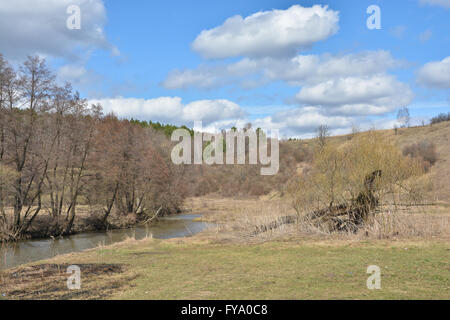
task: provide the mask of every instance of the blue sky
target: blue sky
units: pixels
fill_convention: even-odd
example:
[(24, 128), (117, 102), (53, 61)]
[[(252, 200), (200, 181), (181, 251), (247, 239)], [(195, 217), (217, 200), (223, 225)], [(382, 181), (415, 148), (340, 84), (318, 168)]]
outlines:
[[(280, 129), (283, 135), (305, 137), (312, 135), (319, 124), (328, 124), (336, 134), (348, 132), (352, 126), (388, 128), (396, 124), (396, 112), (399, 107), (408, 106), (416, 124), (441, 112), (450, 112), (450, 57), (450, 25), (450, 0), (409, 0), (387, 1), (378, 0), (292, 1), (138, 1), (102, 0), (44, 1), (19, 0), (14, 6), (6, 2), (0, 5), (0, 51), (11, 61), (19, 63), (28, 53), (45, 56), (58, 75), (58, 81), (68, 80), (90, 101), (103, 103), (106, 112), (112, 111), (120, 116), (192, 125), (194, 120), (202, 120), (211, 130), (251, 121), (256, 126)], [(71, 3), (80, 6), (81, 30), (68, 30), (65, 22), (69, 15), (64, 11)], [(369, 16), (365, 10), (371, 5), (379, 5), (381, 12), (381, 30), (368, 30), (366, 23)], [(247, 39), (241, 42), (243, 33)]]

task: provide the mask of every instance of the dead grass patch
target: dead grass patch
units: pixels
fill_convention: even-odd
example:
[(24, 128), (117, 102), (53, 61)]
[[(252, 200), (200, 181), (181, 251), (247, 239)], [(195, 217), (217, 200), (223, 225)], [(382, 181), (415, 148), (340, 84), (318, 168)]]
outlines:
[(3, 298), (9, 299), (34, 300), (61, 299), (104, 299), (108, 297), (119, 289), (127, 286), (128, 281), (133, 278), (125, 273), (126, 267), (122, 265), (114, 264), (78, 264), (74, 263), (70, 265), (76, 265), (80, 267), (82, 284), (80, 290), (69, 290), (67, 287), (67, 280), (70, 275), (66, 273), (69, 264), (42, 264), (15, 268), (0, 273), (0, 290)]

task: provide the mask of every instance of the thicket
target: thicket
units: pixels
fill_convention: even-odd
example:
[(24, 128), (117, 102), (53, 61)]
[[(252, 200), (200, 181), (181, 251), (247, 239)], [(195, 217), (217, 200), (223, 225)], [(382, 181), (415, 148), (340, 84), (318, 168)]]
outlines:
[(135, 221), (145, 220), (156, 212), (165, 214), (180, 210), (185, 193), (185, 187), (180, 169), (172, 164), (169, 157), (170, 143), (166, 136), (151, 128), (145, 128), (125, 120), (120, 120), (112, 115), (103, 116), (101, 105), (91, 105), (68, 85), (60, 86), (55, 83), (55, 76), (40, 57), (29, 57), (16, 71), (0, 54), (0, 239), (13, 240), (35, 233), (45, 236), (56, 236), (72, 233), (77, 216), (82, 212), (86, 223), (103, 228), (108, 227), (108, 219), (113, 214), (125, 221), (127, 216), (132, 215)]
[(421, 142), (408, 145), (403, 148), (403, 155), (408, 156), (412, 158), (420, 160), (422, 164), (424, 171), (428, 172), (433, 165), (435, 164), (438, 159), (438, 157), (435, 144), (431, 142), (425, 141), (421, 141)]
[(378, 206), (387, 203), (397, 203), (406, 199), (416, 198), (421, 193), (417, 189), (416, 178), (422, 175), (423, 171), (422, 163), (417, 159), (404, 156), (400, 150), (376, 132), (369, 132), (365, 133), (359, 133), (351, 140), (342, 145), (329, 141), (324, 145), (316, 145), (310, 170), (292, 180), (289, 185), (289, 192), (293, 200), (293, 206), (300, 217), (312, 212), (322, 213), (328, 210), (330, 215), (351, 214), (354, 208), (361, 206), (361, 199), (370, 202), (370, 216)]

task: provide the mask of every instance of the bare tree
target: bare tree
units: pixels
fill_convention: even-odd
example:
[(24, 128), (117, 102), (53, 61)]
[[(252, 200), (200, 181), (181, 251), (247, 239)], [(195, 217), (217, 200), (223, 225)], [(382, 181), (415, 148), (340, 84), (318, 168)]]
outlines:
[(326, 144), (326, 141), (327, 139), (330, 135), (329, 129), (327, 125), (320, 125), (317, 130), (316, 132), (316, 136), (318, 140), (319, 145), (323, 148)]
[(17, 177), (14, 184), (15, 190), (13, 219), (11, 229), (14, 236), (18, 236), (26, 230), (42, 208), (41, 196), (44, 174), (48, 167), (48, 157), (40, 158), (38, 152), (44, 142), (39, 134), (39, 115), (47, 110), (54, 77), (45, 64), (45, 60), (38, 57), (29, 57), (20, 68), (18, 77), (13, 81), (8, 89), (9, 102), (8, 117), (8, 135), (11, 140), (9, 161), (14, 164), (17, 172)]
[(401, 108), (400, 108), (397, 114), (397, 120), (403, 124), (403, 127), (409, 127), (411, 118), (410, 115), (409, 110), (407, 107), (403, 107)]

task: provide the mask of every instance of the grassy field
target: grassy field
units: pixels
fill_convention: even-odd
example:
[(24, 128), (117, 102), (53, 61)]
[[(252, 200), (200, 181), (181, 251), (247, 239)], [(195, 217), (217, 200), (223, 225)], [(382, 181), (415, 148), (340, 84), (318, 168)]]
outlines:
[[(109, 247), (99, 248), (82, 253), (60, 256), (34, 267), (26, 266), (2, 274), (1, 292), (5, 298), (73, 298), (77, 299), (94, 298), (133, 299), (450, 299), (450, 272), (449, 255), (450, 247), (448, 243), (404, 242), (376, 242), (326, 241), (316, 242), (295, 240), (277, 241), (255, 244), (213, 243), (195, 238), (165, 241), (150, 239), (139, 241), (132, 240)], [(82, 290), (67, 290), (65, 268), (71, 264), (81, 265)], [(366, 286), (368, 265), (378, 265), (381, 269), (381, 290), (369, 290)], [(20, 277), (21, 273), (35, 276)]]

